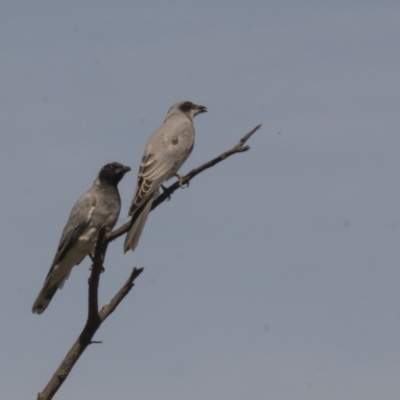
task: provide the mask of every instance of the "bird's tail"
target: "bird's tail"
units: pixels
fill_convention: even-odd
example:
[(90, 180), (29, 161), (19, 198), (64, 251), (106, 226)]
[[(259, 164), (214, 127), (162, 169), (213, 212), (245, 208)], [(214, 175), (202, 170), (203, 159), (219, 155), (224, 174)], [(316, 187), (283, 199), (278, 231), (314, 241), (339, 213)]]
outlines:
[(44, 312), (58, 288), (57, 284), (54, 285), (50, 287), (50, 288), (45, 285), (44, 286), (40, 292), (34, 303), (32, 308), (32, 312), (35, 313), (40, 314)]
[(153, 195), (151, 199), (146, 203), (144, 207), (136, 218), (133, 224), (127, 234), (125, 239), (124, 248), (125, 253), (130, 250), (134, 251), (137, 247), (138, 243), (149, 213), (150, 213), (153, 201), (158, 197), (159, 192), (160, 191), (156, 190)]
[(62, 289), (66, 280), (68, 279), (71, 271), (71, 268), (65, 275), (58, 279), (55, 283), (54, 280), (50, 280), (50, 276), (48, 276), (43, 286), (32, 307), (32, 312), (39, 314), (43, 313), (47, 307), (58, 289)]

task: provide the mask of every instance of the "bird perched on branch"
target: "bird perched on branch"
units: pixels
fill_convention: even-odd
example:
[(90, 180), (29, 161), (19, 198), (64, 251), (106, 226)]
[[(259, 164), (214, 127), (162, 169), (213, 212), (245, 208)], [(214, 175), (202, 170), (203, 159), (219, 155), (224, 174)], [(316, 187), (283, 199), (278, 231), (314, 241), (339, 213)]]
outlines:
[(135, 193), (130, 207), (129, 214), (132, 218), (132, 224), (125, 240), (124, 251), (130, 250), (134, 251), (137, 245), (148, 215), (151, 210), (153, 201), (158, 197), (160, 187), (167, 180), (174, 176), (190, 154), (193, 148), (195, 133), (193, 122), (193, 118), (198, 114), (206, 112), (207, 108), (203, 106), (195, 104), (189, 101), (183, 101), (173, 105), (169, 110), (163, 124), (151, 135), (147, 143), (143, 157), (140, 165)]
[(33, 305), (32, 312), (40, 314), (46, 309), (57, 289), (62, 288), (73, 267), (81, 262), (86, 256), (94, 251), (100, 229), (104, 224), (111, 230), (115, 225), (119, 216), (121, 203), (117, 185), (130, 168), (114, 161), (106, 165), (101, 169), (91, 188), (77, 201), (73, 207), (66, 225), (63, 231), (55, 257), (45, 281), (43, 287)]

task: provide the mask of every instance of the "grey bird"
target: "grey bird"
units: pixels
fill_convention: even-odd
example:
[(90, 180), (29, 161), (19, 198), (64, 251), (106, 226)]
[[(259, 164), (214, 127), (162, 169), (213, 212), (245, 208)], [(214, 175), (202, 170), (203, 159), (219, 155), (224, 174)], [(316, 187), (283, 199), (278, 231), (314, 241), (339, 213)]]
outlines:
[(115, 225), (119, 216), (121, 203), (117, 185), (130, 168), (114, 161), (106, 165), (101, 169), (91, 188), (77, 201), (73, 207), (66, 225), (63, 231), (55, 257), (44, 283), (43, 287), (33, 305), (32, 312), (40, 314), (46, 309), (57, 289), (62, 288), (73, 267), (81, 262), (86, 256), (94, 251), (100, 229), (104, 224), (111, 230)]
[(163, 124), (151, 135), (147, 143), (143, 157), (140, 165), (135, 193), (130, 207), (129, 214), (132, 218), (132, 224), (125, 240), (124, 251), (130, 250), (134, 251), (138, 244), (139, 240), (141, 234), (154, 200), (158, 197), (159, 189), (165, 181), (176, 175), (179, 169), (188, 157), (193, 149), (195, 134), (193, 119), (196, 115), (206, 112), (207, 108), (203, 106), (195, 104), (189, 101), (183, 101), (173, 105), (169, 110)]

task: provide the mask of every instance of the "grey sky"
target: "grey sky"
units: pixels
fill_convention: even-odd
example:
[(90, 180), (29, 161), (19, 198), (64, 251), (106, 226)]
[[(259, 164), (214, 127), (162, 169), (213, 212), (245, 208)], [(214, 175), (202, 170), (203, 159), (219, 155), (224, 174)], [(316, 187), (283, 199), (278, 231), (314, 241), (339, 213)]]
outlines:
[(100, 287), (101, 305), (108, 301), (125, 280), (132, 266), (146, 267), (133, 290), (94, 338), (104, 342), (87, 350), (57, 395), (57, 399), (270, 400), (397, 400), (400, 395), (400, 376), (399, 205), (400, 5), (399, 1), (99, 1), (1, 1), (0, 6), (0, 99), (2, 184), (0, 188), (2, 242), (0, 294), (2, 327), (0, 334), (0, 397), (15, 400), (33, 398), (42, 389), (81, 330), (86, 319), (88, 259), (77, 268), (42, 316), (31, 315), (31, 306), (49, 268), (64, 225), (75, 201), (90, 187), (102, 165), (115, 160), (133, 168), (120, 184), (122, 207), (120, 223), (125, 222), (141, 156), (149, 135), (161, 124), (170, 105), (185, 98), (208, 107), (209, 112), (196, 118), (196, 147), (180, 172), (186, 172), (234, 145), (240, 137), (260, 122), (264, 127), (250, 140), (251, 152), (237, 155), (203, 174), (150, 215), (137, 252), (123, 255), (121, 238), (110, 246)]

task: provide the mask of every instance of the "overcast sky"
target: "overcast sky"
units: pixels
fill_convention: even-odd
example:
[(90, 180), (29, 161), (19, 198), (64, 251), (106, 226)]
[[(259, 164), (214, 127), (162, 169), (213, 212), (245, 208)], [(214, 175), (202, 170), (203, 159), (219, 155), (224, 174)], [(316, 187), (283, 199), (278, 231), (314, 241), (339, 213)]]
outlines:
[(188, 189), (180, 190), (150, 215), (137, 251), (122, 255), (123, 238), (110, 245), (100, 285), (100, 303), (105, 305), (124, 282), (133, 266), (145, 267), (133, 290), (94, 337), (104, 344), (89, 346), (56, 396), (60, 400), (158, 399), (167, 400), (398, 400), (400, 396), (400, 181), (400, 112), (400, 3), (396, 1), (297, 1), (293, 0), (227, 1), (93, 1), (0, 1), (0, 58), (1, 184), (0, 188), (1, 260), (0, 398), (12, 400), (33, 399), (42, 390), (80, 332), (86, 320), (89, 259), (78, 265), (43, 315), (33, 315), (30, 310), (47, 274), (72, 205), (91, 185), (102, 165), (114, 160), (133, 167), (120, 184), (122, 207), (119, 224), (125, 223), (140, 160), (147, 138), (162, 122), (170, 105), (183, 99), (207, 106), (210, 111), (195, 118), (196, 140), (194, 151), (179, 172), (186, 172), (233, 146), (244, 134), (261, 122), (264, 127), (249, 140), (251, 151), (234, 156), (196, 178)]

